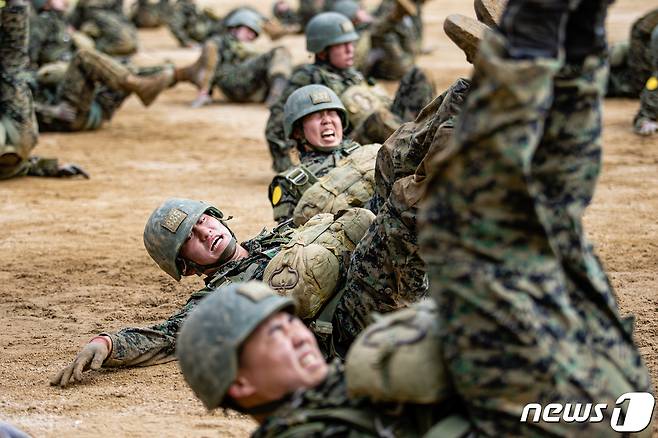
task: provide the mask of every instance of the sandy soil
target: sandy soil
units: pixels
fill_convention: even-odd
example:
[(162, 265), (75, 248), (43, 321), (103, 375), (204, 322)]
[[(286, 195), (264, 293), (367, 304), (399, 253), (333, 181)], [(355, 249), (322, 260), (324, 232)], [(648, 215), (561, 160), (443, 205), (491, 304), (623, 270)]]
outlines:
[[(0, 420), (10, 421), (35, 436), (246, 436), (255, 423), (233, 412), (207, 413), (185, 385), (175, 363), (152, 367), (87, 373), (84, 383), (65, 390), (48, 387), (48, 378), (73, 358), (81, 346), (100, 331), (147, 325), (162, 320), (184, 303), (188, 295), (203, 285), (199, 278), (189, 278), (178, 284), (159, 270), (142, 247), (142, 229), (149, 214), (165, 197), (178, 196), (209, 200), (236, 218), (230, 224), (243, 240), (273, 224), (265, 190), (273, 174), (262, 134), (268, 111), (261, 105), (238, 105), (222, 102), (195, 111), (188, 106), (196, 92), (191, 86), (181, 85), (165, 92), (148, 111), (131, 97), (112, 122), (96, 133), (42, 135), (36, 153), (78, 163), (93, 175), (90, 181), (23, 178), (0, 183)], [(587, 213), (588, 234), (596, 244), (617, 292), (622, 312), (637, 316), (636, 340), (656, 382), (658, 366), (658, 139), (641, 139), (631, 134), (630, 121), (639, 104), (630, 100), (608, 100), (605, 109), (604, 168), (593, 205)], [(462, 0), (434, 0), (426, 9), (426, 44), (437, 49), (418, 62), (431, 70), (441, 90), (458, 75), (468, 75), (469, 67), (460, 51), (444, 36), (441, 25), (446, 15), (456, 12), (472, 15), (470, 3)], [(199, 50), (178, 48), (166, 29), (140, 32), (142, 51), (136, 61), (146, 66), (170, 59), (180, 66), (195, 59)], [(618, 0), (609, 19), (612, 41), (625, 40), (631, 24), (644, 10), (658, 6), (658, 1)], [(292, 49), (298, 63), (308, 59), (301, 36), (281, 40)], [(205, 3), (222, 13), (239, 2), (212, 0)], [(270, 2), (250, 2), (265, 11)]]

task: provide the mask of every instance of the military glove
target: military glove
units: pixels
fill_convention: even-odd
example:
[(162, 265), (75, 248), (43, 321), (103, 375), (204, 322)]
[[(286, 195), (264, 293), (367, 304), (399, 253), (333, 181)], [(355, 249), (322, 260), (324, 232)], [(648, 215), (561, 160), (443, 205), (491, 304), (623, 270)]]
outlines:
[(191, 106), (193, 108), (199, 108), (208, 104), (212, 102), (212, 99), (208, 93), (202, 91), (192, 103)]
[(41, 113), (43, 116), (68, 122), (73, 122), (77, 115), (77, 111), (74, 107), (64, 101), (59, 104), (54, 106), (37, 104), (36, 107), (37, 112)]
[(110, 348), (111, 344), (108, 337), (104, 336), (98, 336), (90, 341), (78, 354), (72, 363), (61, 370), (51, 379), (50, 384), (53, 386), (59, 385), (60, 387), (64, 387), (77, 381), (78, 382), (82, 381), (82, 372), (89, 369), (96, 370), (101, 368), (104, 361), (110, 354)]
[(58, 167), (57, 172), (55, 176), (58, 177), (67, 177), (79, 175), (83, 176), (86, 180), (90, 178), (89, 174), (81, 167), (75, 164), (66, 164)]
[(635, 125), (635, 130), (634, 128), (636, 134), (644, 136), (648, 136), (658, 132), (658, 123), (647, 119), (642, 119), (637, 121)]
[(30, 438), (30, 436), (22, 431), (5, 422), (0, 422), (0, 438)]

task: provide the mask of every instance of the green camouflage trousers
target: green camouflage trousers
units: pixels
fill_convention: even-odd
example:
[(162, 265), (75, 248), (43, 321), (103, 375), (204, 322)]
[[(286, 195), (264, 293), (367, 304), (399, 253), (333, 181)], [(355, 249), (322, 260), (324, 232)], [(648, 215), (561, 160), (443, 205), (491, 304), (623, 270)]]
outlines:
[(34, 105), (31, 92), (24, 76), (18, 74), (28, 66), (27, 48), (28, 40), (28, 8), (25, 4), (20, 6), (7, 6), (0, 9), (0, 179), (9, 178), (27, 173), (30, 167), (28, 158), (38, 139), (37, 123), (34, 114)]
[(581, 217), (591, 199), (600, 167), (601, 100), (607, 75), (606, 61), (591, 55), (582, 66), (561, 68), (559, 61), (543, 59), (514, 61), (503, 58), (504, 41), (492, 32), (485, 34), (475, 66), (473, 86), (456, 127), (451, 146), (432, 161), (433, 174), (419, 218), (421, 254), (427, 263), (431, 292), (439, 308), (444, 362), (456, 392), (466, 405), (472, 422), (484, 435), (501, 436), (569, 435), (602, 436), (614, 434), (610, 426), (611, 409), (605, 411), (602, 423), (519, 422), (525, 405), (531, 403), (605, 403), (613, 407), (617, 398), (627, 392), (651, 390), (649, 374), (632, 340), (630, 324), (622, 322), (608, 279), (584, 234)]
[(276, 47), (263, 54), (250, 58), (243, 62), (232, 64), (220, 64), (215, 74), (213, 85), (217, 85), (232, 102), (263, 102), (267, 96), (272, 80), (277, 76), (288, 77), (292, 71), (291, 56), (289, 51), (283, 47)]

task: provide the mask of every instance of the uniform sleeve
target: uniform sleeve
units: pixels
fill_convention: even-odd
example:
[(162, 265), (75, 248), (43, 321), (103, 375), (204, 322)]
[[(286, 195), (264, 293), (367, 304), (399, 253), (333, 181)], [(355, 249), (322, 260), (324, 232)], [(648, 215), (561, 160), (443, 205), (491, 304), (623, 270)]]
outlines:
[(29, 45), (28, 50), (30, 69), (37, 70), (39, 66), (40, 54), (46, 38), (47, 30), (43, 28), (43, 21), (37, 15), (30, 20), (29, 37)]
[(194, 294), (184, 307), (163, 322), (146, 328), (125, 328), (114, 334), (102, 333), (112, 338), (112, 352), (102, 366), (106, 367), (135, 366), (146, 366), (164, 363), (175, 360), (175, 348), (177, 335), (184, 320), (191, 311), (209, 291)]
[(167, 23), (170, 30), (173, 35), (182, 47), (192, 42), (192, 40), (188, 37), (186, 32), (185, 27), (186, 18), (184, 12), (180, 3), (175, 3), (171, 9), (171, 13)]

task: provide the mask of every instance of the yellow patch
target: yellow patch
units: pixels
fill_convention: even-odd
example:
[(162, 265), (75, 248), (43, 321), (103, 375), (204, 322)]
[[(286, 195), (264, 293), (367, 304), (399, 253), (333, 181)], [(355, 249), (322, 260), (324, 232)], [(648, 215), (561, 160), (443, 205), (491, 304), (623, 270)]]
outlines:
[(656, 90), (658, 87), (658, 78), (654, 76), (651, 76), (647, 81), (646, 86), (647, 90), (652, 91)]
[(271, 199), (272, 205), (276, 206), (280, 201), (282, 197), (282, 190), (280, 186), (276, 186), (273, 190), (272, 193), (272, 197)]

